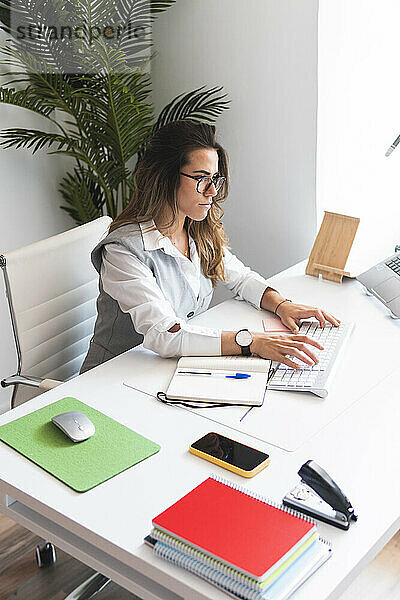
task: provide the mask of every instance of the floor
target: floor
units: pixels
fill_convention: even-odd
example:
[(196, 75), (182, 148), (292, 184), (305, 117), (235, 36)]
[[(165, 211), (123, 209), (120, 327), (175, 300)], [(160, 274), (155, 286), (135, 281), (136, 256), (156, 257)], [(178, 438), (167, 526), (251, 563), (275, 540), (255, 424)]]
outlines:
[[(43, 540), (28, 531), (0, 514), (0, 600), (63, 600), (75, 588), (91, 575), (93, 571), (57, 548), (57, 563), (52, 567), (45, 569), (38, 569), (34, 554), (34, 550), (37, 544), (43, 545)], [(96, 598), (100, 600), (135, 600), (135, 596), (111, 582)]]
[[(62, 551), (57, 550), (57, 564), (47, 569), (37, 569), (34, 553), (35, 545), (44, 543), (41, 539), (0, 514), (0, 600), (58, 600), (62, 600), (76, 587), (94, 572)], [(339, 600), (400, 600), (400, 530), (375, 559), (352, 584)], [(96, 598), (100, 600), (135, 600), (135, 596), (111, 582)]]
[(339, 600), (400, 600), (400, 530), (368, 566), (348, 588)]

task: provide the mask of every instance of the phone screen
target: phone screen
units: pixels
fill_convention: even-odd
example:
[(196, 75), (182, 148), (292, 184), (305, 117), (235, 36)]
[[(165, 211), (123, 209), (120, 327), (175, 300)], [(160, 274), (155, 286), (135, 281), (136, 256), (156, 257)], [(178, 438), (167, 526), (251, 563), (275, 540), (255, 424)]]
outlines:
[(251, 471), (264, 461), (269, 458), (269, 455), (260, 451), (235, 441), (214, 432), (207, 434), (192, 444), (193, 448), (219, 459), (229, 464), (247, 471)]

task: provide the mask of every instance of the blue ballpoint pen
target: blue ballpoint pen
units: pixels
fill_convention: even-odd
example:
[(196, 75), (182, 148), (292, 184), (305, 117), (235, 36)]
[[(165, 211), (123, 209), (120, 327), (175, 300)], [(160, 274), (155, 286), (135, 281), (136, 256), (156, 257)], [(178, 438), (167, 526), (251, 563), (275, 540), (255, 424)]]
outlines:
[(251, 375), (249, 374), (241, 373), (237, 373), (234, 375), (228, 375), (224, 376), (227, 378), (238, 379), (247, 379), (251, 377)]
[(190, 375), (211, 376), (224, 376), (225, 378), (238, 379), (247, 379), (251, 377), (251, 375), (246, 373), (242, 373), (238, 372), (232, 375), (224, 375), (221, 373), (204, 372), (190, 371), (178, 371), (177, 374), (180, 375)]

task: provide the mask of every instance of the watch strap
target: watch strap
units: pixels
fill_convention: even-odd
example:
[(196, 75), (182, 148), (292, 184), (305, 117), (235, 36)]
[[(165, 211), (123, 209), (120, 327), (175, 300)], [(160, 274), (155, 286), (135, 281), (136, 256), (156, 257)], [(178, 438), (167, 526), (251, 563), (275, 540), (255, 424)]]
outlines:
[(251, 356), (250, 346), (241, 346), (241, 351), (243, 356)]

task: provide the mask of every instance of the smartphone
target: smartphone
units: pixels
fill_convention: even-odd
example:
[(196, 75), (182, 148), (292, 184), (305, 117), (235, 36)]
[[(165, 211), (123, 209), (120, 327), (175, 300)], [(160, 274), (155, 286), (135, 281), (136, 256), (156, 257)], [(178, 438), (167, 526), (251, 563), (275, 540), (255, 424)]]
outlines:
[(268, 465), (270, 461), (269, 455), (256, 449), (243, 444), (214, 432), (210, 432), (189, 446), (189, 451), (193, 454), (235, 473), (248, 478), (253, 477)]

